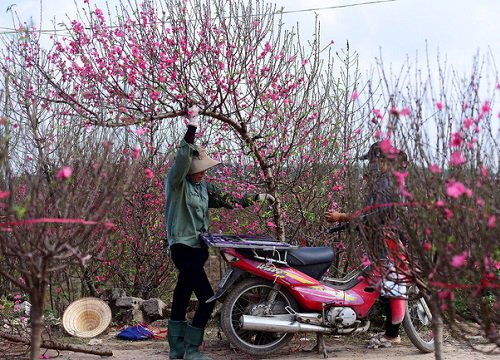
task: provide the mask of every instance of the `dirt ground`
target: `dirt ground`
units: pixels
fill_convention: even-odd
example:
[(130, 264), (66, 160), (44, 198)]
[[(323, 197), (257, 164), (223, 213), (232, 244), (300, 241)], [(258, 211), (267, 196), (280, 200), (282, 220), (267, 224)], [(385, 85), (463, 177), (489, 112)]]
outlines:
[[(434, 354), (422, 354), (403, 336), (402, 344), (391, 348), (375, 349), (366, 349), (366, 342), (371, 334), (366, 333), (348, 337), (342, 336), (331, 336), (325, 337), (330, 358), (338, 360), (358, 359), (377, 360), (399, 358), (406, 360), (429, 360), (434, 359)], [(113, 356), (104, 358), (100, 356), (81, 353), (47, 351), (46, 356), (60, 360), (118, 359), (123, 360), (163, 360), (168, 359), (168, 345), (166, 340), (136, 341), (125, 341), (115, 338), (116, 332), (112, 330), (96, 339), (103, 341), (97, 347), (112, 349)], [(224, 336), (219, 334), (218, 330), (214, 328), (209, 328), (206, 333), (203, 351), (214, 360), (237, 360), (270, 359), (274, 360), (291, 359), (323, 359), (323, 355), (304, 351), (315, 344), (314, 336), (306, 337), (302, 334), (297, 334), (287, 347), (270, 356), (257, 358), (233, 349)], [(500, 355), (488, 355), (476, 352), (465, 346), (448, 339), (445, 343), (444, 352), (444, 359), (451, 360), (487, 360), (500, 359)], [(72, 338), (68, 340), (80, 344), (87, 344), (89, 340)]]

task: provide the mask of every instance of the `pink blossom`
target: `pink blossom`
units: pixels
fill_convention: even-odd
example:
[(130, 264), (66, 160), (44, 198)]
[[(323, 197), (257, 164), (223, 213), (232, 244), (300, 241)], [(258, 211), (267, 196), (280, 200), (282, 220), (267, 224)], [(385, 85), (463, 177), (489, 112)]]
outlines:
[(489, 175), (487, 167), (483, 165), (481, 165), (480, 169), (482, 177), (489, 177)]
[(463, 253), (453, 256), (451, 263), (452, 266), (456, 268), (460, 268), (461, 267), (465, 264), (468, 257), (468, 255), (467, 251), (464, 251)]
[(411, 111), (409, 107), (404, 107), (406, 108), (401, 109), (400, 113), (399, 111), (400, 116), (409, 116), (411, 113)]
[(407, 172), (402, 172), (394, 171), (393, 174), (396, 179), (397, 182), (400, 187), (404, 187), (406, 178), (410, 174)]
[(443, 210), (445, 218), (448, 219), (452, 218), (454, 214), (453, 213), (450, 209), (446, 208), (443, 209)]
[(276, 226), (276, 224), (275, 223), (271, 221), (267, 221), (266, 226), (271, 228), (275, 228)]
[(482, 106), (481, 109), (482, 113), (487, 113), (491, 111), (491, 103), (489, 101), (485, 101)]
[(136, 134), (140, 136), (146, 133), (146, 130), (142, 128), (140, 128), (136, 130)]
[(474, 121), (472, 118), (466, 118), (464, 121), (464, 126), (467, 130), (468, 129), (473, 125)]
[(430, 228), (426, 228), (425, 231), (424, 230), (426, 236), (430, 236), (431, 232), (432, 232)]
[(380, 110), (378, 109), (374, 109), (372, 110), (374, 114), (375, 114), (377, 119), (383, 119), (383, 116)]
[(392, 107), (390, 110), (390, 114), (395, 116), (399, 116), (399, 112), (397, 108), (396, 107)]
[(132, 159), (135, 160), (139, 157), (140, 153), (140, 149), (136, 147), (132, 150)]
[(380, 148), (383, 153), (387, 155), (394, 155), (396, 150), (393, 146), (390, 140), (386, 138), (380, 142)]
[(492, 229), (496, 227), (496, 217), (495, 215), (491, 215), (488, 219), (488, 228), (491, 228)]
[(156, 90), (152, 90), (154, 91), (150, 91), (149, 95), (151, 99), (151, 100), (156, 101), (160, 98), (160, 92)]
[(450, 142), (450, 146), (455, 147), (459, 147), (462, 143), (463, 139), (463, 135), (459, 132), (456, 132), (452, 134), (452, 137)]
[(55, 291), (58, 295), (62, 290), (60, 287), (56, 287)]
[(442, 110), (443, 106), (444, 105), (440, 102), (438, 102), (437, 101), (436, 106), (438, 110)]
[(452, 153), (450, 157), (450, 165), (455, 166), (459, 166), (464, 164), (465, 163), (465, 159), (463, 157), (461, 152), (460, 151), (456, 151)]
[(476, 138), (472, 138), (468, 143), (467, 141), (467, 149), (471, 149), (473, 148), (475, 143), (477, 143), (477, 139)]
[(359, 94), (355, 89), (352, 93), (351, 97), (352, 101), (354, 101), (358, 99), (359, 95)]
[(412, 198), (412, 195), (406, 190), (405, 185), (405, 181), (407, 177), (410, 174), (407, 172), (402, 172), (394, 171), (393, 174), (395, 177), (402, 195), (408, 198)]
[(361, 259), (361, 264), (366, 267), (367, 266), (371, 265), (371, 262), (367, 255), (364, 255)]
[(153, 171), (151, 169), (147, 168), (144, 171), (145, 176), (147, 179), (151, 179), (154, 175)]
[(56, 178), (60, 180), (65, 180), (71, 177), (72, 175), (72, 168), (67, 166), (63, 166), (58, 172), (56, 175)]
[(336, 248), (337, 250), (342, 251), (346, 249), (345, 245), (343, 241), (341, 241), (337, 243)]
[(429, 167), (429, 171), (434, 174), (437, 174), (442, 172), (441, 168), (437, 165), (435, 164), (431, 164)]
[(423, 245), (423, 247), (424, 251), (428, 252), (431, 251), (432, 247), (432, 246), (429, 242), (425, 242)]
[(435, 207), (442, 207), (446, 206), (446, 205), (445, 201), (441, 200), (437, 200), (435, 203)]
[(466, 196), (470, 196), (472, 195), (472, 191), (466, 187), (465, 188), (464, 184), (458, 181), (450, 181), (447, 186), (446, 191), (447, 195), (454, 198), (458, 198), (464, 194), (468, 195)]

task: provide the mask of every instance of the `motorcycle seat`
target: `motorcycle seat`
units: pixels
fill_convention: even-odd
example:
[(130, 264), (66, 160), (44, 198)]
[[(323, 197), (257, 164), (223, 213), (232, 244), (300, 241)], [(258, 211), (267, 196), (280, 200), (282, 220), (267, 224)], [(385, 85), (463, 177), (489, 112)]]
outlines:
[(329, 247), (303, 247), (301, 248), (288, 250), (288, 254), (287, 261), (289, 265), (294, 266), (303, 266), (320, 264), (329, 263), (333, 262), (335, 255), (333, 248)]
[(259, 256), (269, 259), (284, 260), (291, 266), (303, 266), (332, 263), (335, 257), (334, 249), (330, 247), (300, 247), (302, 248), (282, 249), (275, 249), (271, 250), (267, 249), (238, 249), (238, 251), (252, 258), (254, 253)]

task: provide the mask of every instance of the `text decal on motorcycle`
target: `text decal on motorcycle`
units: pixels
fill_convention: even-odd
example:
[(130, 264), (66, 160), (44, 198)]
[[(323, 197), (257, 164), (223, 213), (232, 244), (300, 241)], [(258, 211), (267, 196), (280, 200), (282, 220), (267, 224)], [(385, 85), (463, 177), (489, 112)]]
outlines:
[(299, 275), (273, 266), (268, 264), (260, 263), (262, 264), (257, 265), (257, 268), (264, 271), (272, 273), (278, 278), (291, 278), (301, 283), (306, 284), (314, 284), (311, 281)]

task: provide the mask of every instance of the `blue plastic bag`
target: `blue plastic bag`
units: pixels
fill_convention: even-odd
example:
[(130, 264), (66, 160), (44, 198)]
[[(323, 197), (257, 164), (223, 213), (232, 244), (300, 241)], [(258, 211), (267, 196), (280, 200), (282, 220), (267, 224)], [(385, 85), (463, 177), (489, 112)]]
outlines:
[(143, 324), (139, 324), (137, 325), (129, 326), (121, 330), (116, 336), (121, 339), (126, 340), (131, 340), (133, 341), (150, 339), (154, 337), (153, 331)]

